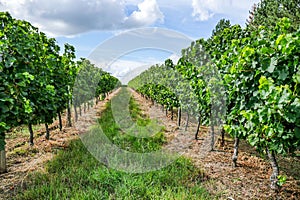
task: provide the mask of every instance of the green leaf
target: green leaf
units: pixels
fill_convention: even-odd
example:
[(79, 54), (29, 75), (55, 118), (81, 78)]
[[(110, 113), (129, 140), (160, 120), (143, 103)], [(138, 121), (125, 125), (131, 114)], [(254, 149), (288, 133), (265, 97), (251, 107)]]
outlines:
[(280, 186), (284, 185), (286, 183), (287, 177), (284, 175), (280, 175), (276, 178), (278, 178), (278, 183), (276, 183)]
[(8, 106), (7, 106), (2, 103), (0, 105), (1, 113), (5, 113), (9, 112), (9, 110)]
[(250, 145), (253, 146), (257, 146), (255, 145), (259, 142), (259, 138), (254, 136), (255, 137), (251, 137), (251, 139), (249, 136), (248, 140)]
[(12, 67), (17, 60), (16, 58), (12, 57), (8, 58), (5, 62), (5, 64), (6, 68), (8, 68)]
[(286, 71), (280, 71), (279, 74), (279, 79), (282, 80), (286, 80), (286, 79), (288, 75)]
[(300, 128), (298, 127), (296, 127), (295, 130), (295, 135), (297, 139), (300, 139)]
[(284, 33), (283, 35), (279, 35), (279, 36), (276, 41), (275, 43), (278, 47), (279, 45), (285, 36)]
[(260, 51), (261, 51), (262, 54), (268, 54), (270, 52), (269, 48), (265, 47), (262, 47)]
[(293, 79), (295, 83), (300, 84), (300, 66), (298, 66), (298, 70), (296, 74), (294, 74)]
[(273, 73), (276, 66), (278, 62), (276, 58), (272, 57), (271, 60), (270, 65), (267, 69), (267, 70), (269, 73)]

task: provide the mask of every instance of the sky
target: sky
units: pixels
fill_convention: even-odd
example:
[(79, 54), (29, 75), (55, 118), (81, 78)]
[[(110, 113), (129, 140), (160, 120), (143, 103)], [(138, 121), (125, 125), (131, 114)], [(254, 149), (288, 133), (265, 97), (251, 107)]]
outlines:
[[(69, 43), (75, 47), (77, 58), (83, 57), (91, 59), (96, 65), (110, 72), (119, 78), (128, 74), (135, 69), (140, 68), (138, 71), (156, 63), (160, 63), (170, 57), (176, 61), (180, 55), (181, 49), (188, 47), (191, 41), (201, 38), (206, 38), (210, 37), (212, 31), (220, 19), (224, 18), (230, 20), (232, 24), (239, 24), (244, 27), (250, 10), (254, 3), (258, 3), (260, 0), (0, 0), (0, 11), (8, 11), (14, 18), (21, 19), (28, 21), (50, 37), (54, 37), (62, 48), (65, 43)], [(104, 62), (103, 56), (110, 52), (110, 56), (108, 56)], [(94, 52), (98, 52), (97, 56)]]

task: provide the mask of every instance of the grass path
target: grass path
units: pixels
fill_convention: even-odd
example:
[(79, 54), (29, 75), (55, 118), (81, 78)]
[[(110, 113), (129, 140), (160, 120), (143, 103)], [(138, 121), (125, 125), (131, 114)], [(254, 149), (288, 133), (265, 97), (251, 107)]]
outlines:
[[(122, 172), (109, 168), (102, 164), (91, 155), (81, 141), (78, 139), (71, 142), (68, 148), (62, 151), (51, 161), (47, 165), (45, 172), (38, 172), (31, 174), (26, 182), (26, 186), (20, 192), (16, 199), (120, 199), (193, 199), (197, 200), (210, 198), (209, 194), (202, 188), (201, 183), (203, 176), (202, 171), (195, 167), (190, 160), (182, 157), (169, 166), (160, 170), (146, 173), (130, 173)], [(167, 141), (162, 131), (147, 139), (134, 137), (123, 133), (113, 119), (111, 109), (111, 103), (108, 103), (106, 109), (101, 115), (99, 123), (108, 138), (123, 149), (134, 152), (145, 152), (160, 149), (162, 145)], [(130, 111), (134, 121), (138, 123), (142, 126), (155, 123), (144, 115), (136, 102), (131, 98), (129, 104)], [(119, 95), (126, 95), (126, 91), (124, 88)]]
[[(76, 123), (77, 127), (64, 127), (61, 132), (58, 128), (58, 119), (48, 127), (52, 130), (50, 134), (50, 140), (45, 140), (45, 129), (43, 125), (38, 125), (34, 126), (34, 146), (28, 145), (29, 133), (26, 126), (21, 126), (14, 129), (13, 132), (8, 133), (6, 139), (6, 147), (7, 157), (8, 173), (0, 174), (0, 199), (6, 200), (13, 198), (20, 187), (23, 187), (26, 182), (26, 178), (33, 172), (37, 171), (44, 172), (45, 170), (45, 164), (56, 156), (58, 151), (65, 149), (72, 140), (77, 139), (79, 134), (87, 130), (88, 127), (92, 125), (97, 117), (97, 113), (102, 112), (107, 101), (118, 93), (118, 89), (110, 94), (108, 98), (98, 103), (97, 106), (91, 108), (85, 112), (82, 112), (82, 116), (80, 116), (78, 122)], [(66, 116), (63, 114), (63, 124), (66, 125)]]

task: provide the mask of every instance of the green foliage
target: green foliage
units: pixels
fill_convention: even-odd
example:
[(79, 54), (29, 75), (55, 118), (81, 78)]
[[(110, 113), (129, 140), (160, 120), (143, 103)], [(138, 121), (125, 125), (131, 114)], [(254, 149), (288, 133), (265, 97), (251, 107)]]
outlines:
[[(0, 111), (0, 149), (3, 149), (5, 143), (3, 134), (11, 128), (25, 124), (52, 123), (57, 116), (57, 112), (62, 112), (67, 106), (72, 99), (73, 89), (79, 68), (83, 68), (74, 61), (75, 57), (75, 49), (72, 45), (66, 44), (63, 55), (59, 54), (60, 49), (54, 38), (49, 38), (28, 22), (12, 18), (8, 12), (0, 12), (0, 20), (1, 24), (0, 31)], [(114, 89), (110, 84), (114, 85), (120, 82), (115, 78), (109, 75), (105, 75), (108, 80), (100, 85), (96, 82), (101, 79), (101, 74), (98, 73), (94, 78), (95, 83), (86, 83), (94, 92), (92, 96), (85, 97), (89, 100), (95, 97), (96, 89), (90, 86), (94, 85), (99, 88), (106, 87), (106, 92)], [(87, 67), (87, 70), (95, 68), (88, 63), (90, 68)], [(92, 77), (93, 74), (88, 74)], [(111, 86), (107, 88), (107, 85)]]
[[(295, 27), (293, 19), (283, 18), (280, 20), (276, 19), (274, 27), (268, 28), (261, 26), (255, 30), (247, 28), (243, 29), (238, 25), (231, 26), (223, 20), (217, 26), (213, 36), (207, 40), (201, 39), (193, 42), (189, 48), (182, 50), (182, 56), (176, 65), (170, 60), (166, 60), (165, 65), (153, 67), (130, 82), (130, 86), (134, 87), (143, 85), (139, 91), (151, 98), (155, 99), (165, 91), (159, 86), (146, 83), (157, 80), (165, 86), (172, 82), (176, 83), (171, 89), (175, 88), (175, 94), (182, 94), (186, 97), (195, 96), (193, 103), (184, 104), (182, 100), (186, 103), (188, 99), (177, 97), (180, 105), (188, 109), (188, 105), (195, 103), (191, 110), (195, 110), (204, 120), (207, 125), (214, 110), (213, 103), (218, 108), (225, 104), (224, 97), (226, 95), (226, 115), (222, 120), (224, 124), (224, 129), (233, 137), (238, 137), (246, 140), (259, 151), (263, 152), (267, 147), (270, 151), (280, 154), (293, 153), (300, 145), (300, 105), (299, 90), (300, 74), (299, 70), (300, 30), (291, 33), (291, 27)], [(183, 85), (183, 80), (187, 81), (186, 86), (192, 87), (193, 95), (182, 92), (179, 86)], [(168, 76), (161, 74), (173, 74), (172, 70), (179, 73), (180, 78), (159, 78)], [(216, 109), (215, 118), (224, 112)], [(163, 104), (167, 98), (163, 99), (158, 102)], [(151, 89), (158, 86), (157, 90)]]
[(286, 182), (287, 178), (286, 176), (279, 175), (278, 178), (278, 184), (279, 186), (283, 186)]
[(215, 68), (210, 61), (210, 56), (205, 49), (207, 42), (202, 39), (193, 42), (189, 48), (182, 50), (182, 56), (176, 65), (170, 60), (166, 60), (164, 65), (158, 66), (159, 65), (153, 66), (148, 70), (144, 72), (128, 83), (132, 87), (149, 98), (164, 106), (168, 109), (174, 107), (181, 107), (183, 111), (185, 111), (194, 116), (201, 116), (203, 124), (215, 123), (218, 120), (210, 121), (212, 115), (214, 118), (219, 119), (224, 108), (222, 105), (224, 100), (223, 95), (220, 96), (216, 95), (222, 92), (221, 82)]
[(295, 128), (299, 126), (299, 91), (295, 82), (295, 74), (297, 74), (299, 62), (294, 60), (299, 50), (299, 32), (292, 33), (288, 33), (288, 28), (291, 22), (284, 17), (276, 26), (275, 30), (270, 31), (262, 27), (250, 34), (246, 34), (240, 39), (236, 39), (232, 41), (233, 48), (226, 51), (220, 60), (216, 60), (217, 65), (224, 70), (224, 82), (228, 92), (229, 100), (228, 113), (226, 123), (226, 129), (230, 134), (247, 139), (251, 145), (255, 146), (261, 152), (266, 148), (281, 154), (294, 151), (299, 144), (299, 140), (295, 136)]
[(84, 58), (82, 58), (76, 63), (78, 70), (78, 74), (75, 81), (73, 89), (73, 103), (77, 106), (78, 106), (89, 101), (94, 98), (111, 91), (116, 88), (120, 86), (120, 81), (116, 78), (112, 76), (107, 72), (103, 71), (102, 69), (97, 67), (88, 60)]
[[(179, 102), (178, 95), (174, 89), (177, 84), (176, 80), (179, 78), (172, 68), (172, 62), (170, 62), (170, 67), (164, 65), (158, 66), (153, 66), (148, 70), (144, 72), (129, 83), (129, 86), (133, 87), (139, 92), (147, 97), (160, 104), (165, 106), (169, 110), (175, 107), (179, 107)], [(172, 82), (169, 80), (174, 80), (176, 81)]]
[(251, 22), (247, 25), (252, 29), (258, 29), (256, 28), (262, 25), (272, 29), (274, 29), (275, 28), (277, 23), (281, 18), (285, 17), (290, 19), (292, 23), (289, 29), (290, 32), (295, 31), (297, 31), (300, 27), (300, 1), (298, 0), (262, 0), (255, 8), (253, 14), (253, 18)]
[[(51, 123), (56, 116), (57, 110), (62, 111), (65, 107), (67, 101), (72, 97), (65, 95), (72, 82), (66, 81), (66, 77), (70, 78), (68, 63), (63, 61), (65, 56), (59, 56), (59, 48), (55, 40), (51, 38), (47, 38), (45, 34), (41, 32), (29, 23), (25, 21), (13, 19), (8, 13), (0, 13), (0, 14), (1, 25), (0, 44), (1, 61), (0, 66), (1, 71), (0, 80), (1, 84), (0, 105), (1, 110), (0, 121), (3, 125), (5, 123), (4, 129), (0, 130), (1, 133), (5, 132), (10, 128), (20, 125), (29, 123), (33, 124), (42, 123)], [(74, 47), (68, 46), (73, 55), (70, 59), (74, 59)], [(77, 75), (74, 72), (72, 79)]]
[(230, 28), (231, 26), (231, 25), (230, 21), (225, 19), (221, 19), (218, 23), (215, 28), (212, 32), (212, 37), (216, 36), (222, 32), (224, 32), (222, 31), (226, 28)]

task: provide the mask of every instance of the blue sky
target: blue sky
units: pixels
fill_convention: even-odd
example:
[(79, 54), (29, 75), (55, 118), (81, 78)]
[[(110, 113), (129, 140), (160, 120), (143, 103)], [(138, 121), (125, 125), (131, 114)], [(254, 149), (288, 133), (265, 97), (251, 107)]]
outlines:
[[(44, 32), (50, 37), (55, 37), (60, 47), (65, 43), (69, 43), (75, 47), (77, 57), (89, 57), (91, 53), (105, 42), (127, 31), (150, 27), (156, 27), (170, 30), (183, 34), (192, 40), (209, 37), (213, 29), (219, 20), (223, 18), (230, 20), (232, 24), (239, 24), (244, 26), (249, 14), (248, 13), (254, 3), (258, 3), (260, 0), (157, 0), (50, 0), (0, 0), (0, 11), (9, 11), (14, 18), (27, 20)], [(120, 76), (125, 73), (130, 69), (140, 66), (149, 65), (161, 62), (173, 54), (160, 50), (157, 51), (148, 49), (143, 51), (133, 51), (127, 55), (123, 55), (118, 59), (119, 64), (122, 63), (122, 71), (119, 67), (105, 67), (111, 70), (113, 74)], [(125, 40), (121, 45), (128, 45), (130, 41)], [(188, 44), (183, 44), (177, 48), (186, 48)], [(102, 65), (105, 63), (96, 63)], [(115, 45), (117, 49), (118, 44)]]

